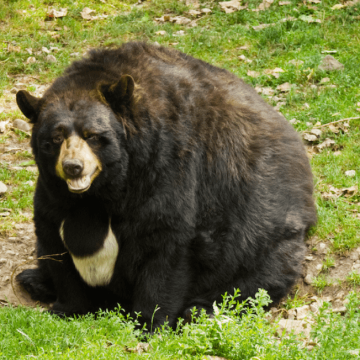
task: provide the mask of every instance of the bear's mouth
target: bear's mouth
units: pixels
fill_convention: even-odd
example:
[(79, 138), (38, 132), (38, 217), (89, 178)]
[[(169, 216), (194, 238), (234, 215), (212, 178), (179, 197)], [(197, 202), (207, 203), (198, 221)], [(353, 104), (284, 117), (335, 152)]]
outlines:
[(68, 187), (69, 191), (75, 193), (82, 193), (88, 190), (96, 176), (99, 174), (100, 170), (97, 166), (91, 175), (90, 174), (82, 176), (76, 178), (68, 179), (66, 180)]

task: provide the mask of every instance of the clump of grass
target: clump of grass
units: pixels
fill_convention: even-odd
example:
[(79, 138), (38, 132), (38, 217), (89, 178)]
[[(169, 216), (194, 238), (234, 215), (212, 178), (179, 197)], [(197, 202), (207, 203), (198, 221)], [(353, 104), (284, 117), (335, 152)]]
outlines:
[(335, 259), (332, 257), (328, 255), (327, 255), (324, 260), (322, 267), (322, 270), (325, 271), (326, 271), (332, 267), (336, 266), (335, 265)]
[(360, 286), (360, 273), (355, 270), (353, 270), (353, 271), (349, 273), (350, 274), (346, 277), (346, 281), (350, 283), (351, 285), (356, 286)]
[(318, 277), (314, 278), (312, 282), (312, 286), (320, 293), (324, 290), (325, 287), (333, 285), (332, 284), (332, 282), (328, 280), (324, 274), (320, 274)]

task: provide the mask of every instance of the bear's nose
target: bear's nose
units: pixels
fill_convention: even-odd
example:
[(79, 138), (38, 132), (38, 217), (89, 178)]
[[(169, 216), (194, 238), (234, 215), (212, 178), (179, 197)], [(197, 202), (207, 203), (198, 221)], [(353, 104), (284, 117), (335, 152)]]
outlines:
[(83, 169), (83, 162), (77, 159), (72, 159), (70, 160), (66, 160), (62, 162), (63, 169), (66, 174), (67, 175), (73, 177), (80, 175)]

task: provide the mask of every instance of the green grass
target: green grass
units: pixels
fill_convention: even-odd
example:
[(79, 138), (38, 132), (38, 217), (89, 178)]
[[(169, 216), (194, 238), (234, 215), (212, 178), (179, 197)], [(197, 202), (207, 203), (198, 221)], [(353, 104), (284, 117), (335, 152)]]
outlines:
[[(276, 323), (271, 322), (262, 307), (270, 302), (265, 291), (260, 291), (255, 298), (243, 303), (236, 302), (236, 297), (226, 297), (223, 304), (214, 306), (214, 318), (209, 318), (204, 312), (190, 324), (180, 324), (176, 330), (169, 329), (166, 325), (152, 336), (142, 338), (140, 330), (136, 330), (136, 322), (124, 315), (122, 311), (108, 312), (101, 312), (95, 321), (94, 316), (71, 319), (61, 319), (42, 312), (22, 307), (0, 309), (0, 320), (2, 327), (0, 334), (0, 359), (24, 359), (28, 358), (45, 359), (107, 359), (120, 358), (133, 359), (138, 358), (161, 359), (204, 359), (206, 355), (221, 356), (230, 359), (275, 359), (352, 359), (351, 352), (355, 353), (359, 348), (360, 327), (358, 325), (360, 318), (359, 308), (360, 300), (359, 294), (350, 293), (347, 313), (343, 317), (328, 310), (330, 305), (325, 302), (316, 318), (309, 341), (318, 344), (312, 351), (304, 350), (304, 343), (293, 335), (276, 337)], [(140, 341), (149, 343), (148, 351), (140, 354), (130, 349), (135, 349)], [(244, 306), (251, 303), (250, 307)]]

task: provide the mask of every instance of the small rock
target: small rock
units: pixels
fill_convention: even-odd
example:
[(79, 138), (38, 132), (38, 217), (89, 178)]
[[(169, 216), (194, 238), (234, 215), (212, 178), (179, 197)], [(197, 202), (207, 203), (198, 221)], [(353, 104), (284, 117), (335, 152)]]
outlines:
[(310, 311), (310, 306), (308, 305), (304, 305), (304, 306), (297, 308), (296, 309), (296, 316), (297, 320), (301, 320), (308, 316), (308, 315)]
[(344, 306), (339, 306), (341, 307), (333, 308), (332, 310), (333, 312), (338, 313), (344, 314), (347, 310), (348, 309)]
[(312, 283), (312, 278), (314, 278), (310, 275), (312, 274), (308, 274), (304, 279), (304, 282), (309, 285), (313, 284)]
[(325, 56), (318, 68), (319, 70), (332, 71), (336, 70), (340, 70), (344, 69), (344, 65), (337, 60), (332, 56), (330, 55), (326, 55), (328, 56)]
[(24, 183), (30, 185), (28, 186), (33, 186), (34, 185), (34, 181), (28, 180), (30, 181), (28, 181)]
[(0, 195), (2, 195), (6, 193), (7, 191), (7, 187), (4, 183), (0, 181)]
[(355, 269), (360, 269), (360, 264), (355, 263), (353, 266), (353, 269), (357, 270)]
[(58, 61), (56, 59), (55, 56), (51, 55), (47, 55), (46, 57), (46, 61), (55, 63), (56, 62)]
[(317, 272), (318, 271), (321, 271), (322, 267), (322, 264), (318, 264), (316, 267)]
[(31, 130), (31, 128), (29, 124), (25, 121), (20, 119), (15, 119), (13, 123), (13, 127), (17, 128), (18, 129), (26, 132)]
[(293, 320), (295, 319), (296, 315), (296, 309), (289, 309), (287, 315), (288, 315), (288, 319)]
[(356, 175), (356, 171), (354, 170), (349, 170), (345, 172), (345, 175), (349, 177), (354, 177)]
[(350, 259), (354, 261), (356, 261), (360, 259), (360, 254), (356, 251), (352, 252), (350, 255)]
[(317, 245), (318, 251), (318, 253), (321, 254), (326, 254), (327, 252), (327, 248), (326, 244), (322, 243), (320, 243)]
[(306, 255), (305, 260), (310, 261), (314, 260), (314, 257), (311, 255), (308, 256), (307, 257)]
[(319, 305), (315, 302), (311, 304), (310, 305), (310, 309), (313, 313), (317, 314), (319, 311)]
[(305, 337), (309, 337), (311, 329), (310, 325), (305, 322), (301, 320), (281, 319), (278, 324), (279, 329), (277, 330), (278, 335), (283, 335), (281, 334), (285, 331), (286, 334), (288, 334), (292, 331), (297, 335), (301, 333), (303, 333)]
[(207, 14), (206, 15), (211, 13), (212, 11), (212, 10), (207, 8), (203, 8), (202, 10), (201, 8), (201, 13)]
[(321, 79), (320, 83), (322, 84), (330, 81), (330, 78), (326, 77), (322, 79)]

